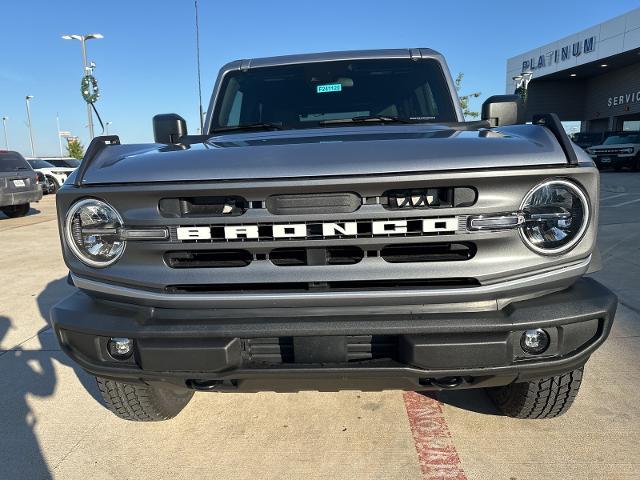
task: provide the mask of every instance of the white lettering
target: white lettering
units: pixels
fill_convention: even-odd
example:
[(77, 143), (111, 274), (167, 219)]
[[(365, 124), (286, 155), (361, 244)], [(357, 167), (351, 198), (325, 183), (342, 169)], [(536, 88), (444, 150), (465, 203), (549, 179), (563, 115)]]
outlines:
[(306, 224), (281, 224), (277, 225), (272, 225), (272, 236), (275, 238), (295, 238), (306, 237), (307, 233)]
[(372, 232), (374, 235), (387, 234), (402, 234), (407, 233), (407, 220), (399, 220), (397, 221), (376, 221), (372, 222)]
[(613, 101), (611, 97), (608, 100), (607, 105), (608, 103), (608, 107), (611, 107), (612, 105), (612, 103)]
[(258, 225), (246, 225), (244, 226), (225, 226), (224, 229), (226, 239), (235, 239), (242, 238), (255, 239), (259, 238)]
[(341, 222), (339, 223), (324, 223), (322, 227), (323, 227), (323, 236), (351, 235), (357, 235), (357, 222)]
[(210, 227), (178, 227), (176, 230), (178, 240), (207, 240), (211, 239), (211, 231)]
[(458, 227), (458, 220), (457, 217), (450, 218), (423, 219), (423, 233), (449, 232), (455, 232)]

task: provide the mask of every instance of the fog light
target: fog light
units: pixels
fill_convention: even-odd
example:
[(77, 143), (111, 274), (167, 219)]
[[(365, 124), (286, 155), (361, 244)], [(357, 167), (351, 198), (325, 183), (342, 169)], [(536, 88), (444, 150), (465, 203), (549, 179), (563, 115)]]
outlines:
[(536, 355), (544, 352), (548, 347), (550, 342), (548, 333), (542, 329), (533, 329), (527, 330), (522, 335), (520, 343), (523, 350), (527, 353)]
[(110, 355), (114, 358), (120, 360), (130, 357), (133, 352), (133, 339), (127, 338), (115, 337), (109, 339), (108, 346), (108, 350)]

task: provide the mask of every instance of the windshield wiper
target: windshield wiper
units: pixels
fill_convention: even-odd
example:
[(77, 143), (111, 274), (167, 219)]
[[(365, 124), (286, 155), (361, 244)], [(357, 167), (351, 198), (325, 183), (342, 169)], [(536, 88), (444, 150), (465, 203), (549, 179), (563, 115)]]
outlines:
[(342, 124), (345, 123), (365, 123), (369, 122), (390, 123), (401, 123), (406, 124), (415, 123), (410, 120), (402, 118), (396, 116), (378, 115), (368, 115), (366, 116), (359, 116), (348, 118), (333, 119), (320, 121), (317, 123), (320, 125)]
[(275, 123), (261, 122), (259, 123), (255, 123), (238, 125), (234, 126), (222, 127), (216, 128), (212, 130), (212, 133), (230, 132), (234, 131), (251, 130), (281, 130), (284, 128), (282, 126)]

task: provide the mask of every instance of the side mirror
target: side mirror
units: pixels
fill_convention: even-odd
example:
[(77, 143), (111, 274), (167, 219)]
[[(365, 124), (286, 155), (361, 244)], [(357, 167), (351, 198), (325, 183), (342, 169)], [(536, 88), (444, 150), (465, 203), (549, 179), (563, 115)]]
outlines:
[(156, 143), (169, 144), (173, 144), (177, 142), (179, 138), (187, 134), (187, 128), (186, 121), (180, 116), (171, 112), (170, 114), (158, 114), (153, 117), (153, 124), (154, 140)]
[(488, 121), (492, 127), (506, 125), (512, 125), (521, 123), (521, 117), (523, 109), (522, 98), (518, 95), (496, 95), (488, 98), (482, 105), (482, 120)]

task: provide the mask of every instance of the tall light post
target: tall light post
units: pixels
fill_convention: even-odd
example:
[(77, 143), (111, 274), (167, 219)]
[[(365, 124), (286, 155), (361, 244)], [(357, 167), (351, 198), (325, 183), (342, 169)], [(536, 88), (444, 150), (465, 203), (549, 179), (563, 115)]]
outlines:
[(29, 133), (31, 149), (32, 157), (36, 156), (33, 136), (31, 116), (30, 107), (30, 100), (35, 97), (31, 95), (27, 95), (25, 98), (26, 104), (27, 117), (28, 121)]
[[(77, 40), (81, 42), (81, 46), (83, 62), (83, 74), (86, 75), (91, 71), (92, 67), (88, 65), (86, 49), (86, 41), (93, 39), (102, 39), (104, 35), (97, 33), (82, 35), (77, 34), (67, 35), (63, 35), (62, 38), (66, 40)], [(87, 103), (88, 124), (90, 140), (94, 139), (94, 133), (92, 111), (92, 107), (90, 103)]]
[(4, 132), (5, 148), (7, 150), (9, 150), (9, 145), (7, 132), (7, 128), (6, 123), (8, 119), (8, 117), (4, 116), (2, 118)]
[(105, 127), (106, 135), (109, 135), (109, 126), (114, 122), (108, 121), (106, 122), (105, 123)]

